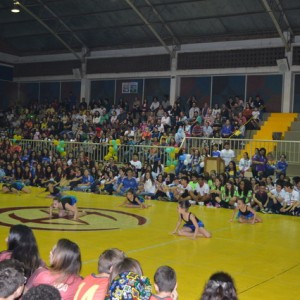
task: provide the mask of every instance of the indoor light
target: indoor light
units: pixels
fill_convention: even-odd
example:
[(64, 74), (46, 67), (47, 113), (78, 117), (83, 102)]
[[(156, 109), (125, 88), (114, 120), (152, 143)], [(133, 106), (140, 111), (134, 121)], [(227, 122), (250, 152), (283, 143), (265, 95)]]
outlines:
[(20, 3), (17, 1), (13, 1), (13, 7), (11, 8), (11, 12), (14, 13), (19, 13), (20, 11), (20, 9), (18, 5)]

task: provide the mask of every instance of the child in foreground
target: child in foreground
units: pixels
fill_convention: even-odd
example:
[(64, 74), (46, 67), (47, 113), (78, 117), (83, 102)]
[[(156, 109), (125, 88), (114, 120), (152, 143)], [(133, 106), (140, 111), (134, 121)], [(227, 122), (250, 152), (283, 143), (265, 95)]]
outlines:
[(168, 266), (162, 266), (157, 269), (157, 270), (154, 275), (154, 285), (156, 292), (156, 294), (151, 296), (150, 300), (177, 300), (178, 298), (177, 287), (177, 282), (175, 270)]
[(242, 198), (237, 200), (237, 206), (234, 211), (231, 220), (230, 218), (231, 223), (234, 219), (236, 214), (236, 219), (241, 223), (247, 223), (254, 224), (260, 222), (262, 222), (262, 219), (256, 215), (256, 212), (250, 206), (246, 205), (244, 198)]
[[(188, 200), (179, 202), (177, 210), (178, 212), (178, 221), (175, 230), (171, 233), (174, 234), (178, 233), (178, 235), (183, 236), (192, 237), (190, 238), (194, 239), (198, 237), (204, 237), (209, 238), (211, 237), (211, 233), (207, 231), (204, 227), (204, 225), (196, 216), (189, 212), (189, 207), (191, 206), (190, 202)], [(183, 220), (185, 223), (183, 227), (179, 230), (181, 224)]]

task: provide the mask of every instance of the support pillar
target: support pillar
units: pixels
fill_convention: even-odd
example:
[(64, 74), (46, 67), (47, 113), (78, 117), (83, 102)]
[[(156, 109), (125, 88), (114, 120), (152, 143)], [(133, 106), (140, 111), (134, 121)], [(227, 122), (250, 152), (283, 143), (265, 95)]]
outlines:
[(292, 102), (293, 98), (292, 91), (292, 82), (293, 78), (291, 68), (292, 64), (292, 51), (288, 51), (290, 52), (286, 52), (286, 56), (289, 64), (289, 70), (286, 71), (283, 75), (283, 85), (282, 104), (282, 112), (285, 113), (292, 112)]
[(177, 64), (177, 53), (175, 53), (174, 57), (171, 58), (171, 71), (170, 90), (170, 103), (173, 107), (173, 105), (178, 96), (179, 90), (179, 79), (177, 75), (176, 76)]

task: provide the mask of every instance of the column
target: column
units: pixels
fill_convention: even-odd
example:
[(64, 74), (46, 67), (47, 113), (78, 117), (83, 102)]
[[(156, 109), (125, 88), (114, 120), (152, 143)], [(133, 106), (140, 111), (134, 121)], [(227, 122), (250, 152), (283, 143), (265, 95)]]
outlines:
[(291, 69), (292, 63), (292, 51), (288, 52), (286, 52), (286, 55), (289, 67), (287, 71), (284, 73), (283, 74), (283, 86), (282, 105), (282, 112), (286, 113), (291, 112), (292, 106), (292, 97), (293, 99), (292, 92), (292, 80), (293, 78)]
[(178, 96), (179, 90), (179, 79), (177, 75), (177, 54), (176, 51), (174, 57), (171, 58), (171, 71), (170, 90), (170, 103), (173, 107), (173, 105)]

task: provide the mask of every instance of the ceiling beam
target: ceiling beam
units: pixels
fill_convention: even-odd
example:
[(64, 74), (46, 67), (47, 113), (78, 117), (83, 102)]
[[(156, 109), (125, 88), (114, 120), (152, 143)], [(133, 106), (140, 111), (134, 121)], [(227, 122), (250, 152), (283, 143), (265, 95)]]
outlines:
[(151, 8), (153, 12), (158, 18), (163, 25), (166, 30), (168, 31), (172, 38), (174, 42), (174, 45), (178, 46), (176, 47), (180, 46), (180, 42), (172, 30), (162, 17), (157, 10), (152, 4), (149, 0), (144, 0), (149, 7)]
[[(272, 20), (275, 27), (280, 37), (287, 52), (291, 51), (291, 43), (293, 39), (294, 35), (290, 25), (289, 24), (288, 20), (278, 0), (261, 0), (264, 7)], [(289, 36), (285, 36), (285, 31), (288, 32)], [(279, 13), (279, 17), (276, 17), (276, 13)], [(284, 25), (287, 28), (283, 28)]]
[(143, 15), (138, 9), (132, 2), (131, 0), (124, 0), (133, 10), (142, 20), (146, 25), (149, 29), (154, 35), (165, 49), (170, 56), (173, 56), (174, 54), (169, 48), (167, 44), (164, 41), (157, 31), (156, 31), (152, 25)]
[(19, 1), (18, 0), (18, 5), (27, 13), (31, 16), (39, 23), (44, 27), (58, 40), (77, 58), (81, 63), (82, 61), (82, 59), (71, 46), (67, 43), (52, 29), (35, 14)]
[(66, 23), (51, 10), (42, 0), (38, 0), (38, 2), (42, 5), (44, 9), (52, 15), (56, 21), (60, 23), (66, 30), (68, 32), (78, 41), (82, 48), (87, 50), (88, 48), (85, 44), (75, 33)]

